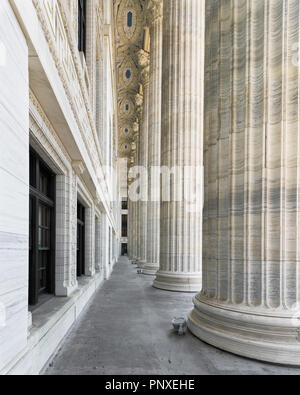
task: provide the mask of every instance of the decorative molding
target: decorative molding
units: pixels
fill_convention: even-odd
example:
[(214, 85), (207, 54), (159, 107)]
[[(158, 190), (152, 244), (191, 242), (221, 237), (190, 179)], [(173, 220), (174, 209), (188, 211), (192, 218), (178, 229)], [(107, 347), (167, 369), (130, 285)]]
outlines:
[(138, 52), (137, 57), (138, 55), (138, 63), (141, 70), (140, 75), (141, 80), (142, 84), (144, 87), (149, 84), (150, 70), (150, 54), (144, 50), (142, 49), (141, 48)]
[[(69, 163), (71, 159), (67, 152), (65, 148), (58, 137), (52, 125), (43, 110), (39, 102), (31, 90), (29, 91), (30, 105), (30, 114), (32, 118), (31, 122), (30, 127), (34, 128), (36, 135), (39, 139), (39, 141), (42, 141), (42, 135), (40, 134), (38, 135), (38, 131), (34, 127), (35, 123), (40, 130), (43, 131), (44, 135), (48, 135), (48, 140), (51, 145), (51, 148), (49, 152), (51, 152), (50, 156), (52, 157), (56, 156), (56, 159), (59, 166), (67, 172), (66, 165), (66, 161)], [(49, 136), (55, 141), (51, 144)], [(61, 157), (65, 158), (64, 162), (62, 161)], [(55, 153), (58, 152), (58, 154)]]
[(72, 164), (72, 166), (78, 176), (80, 176), (84, 173), (85, 169), (85, 167), (82, 161), (73, 161)]
[[(123, 128), (128, 124), (132, 125), (138, 115), (141, 120), (142, 114), (140, 106), (133, 106), (132, 111), (124, 112), (123, 103), (128, 102), (135, 103), (135, 96), (140, 90), (140, 82), (141, 74), (138, 66), (137, 53), (139, 49), (143, 47), (144, 37), (145, 13), (145, 9), (146, 0), (114, 0), (115, 22), (115, 32), (117, 51), (118, 85), (118, 92), (119, 112), (118, 116), (119, 120), (119, 157), (131, 158), (133, 153), (130, 148), (125, 151), (124, 146), (131, 147), (133, 142), (136, 137), (136, 132), (126, 136), (123, 132)], [(130, 22), (133, 26), (127, 26), (129, 12), (132, 13)]]
[(101, 167), (103, 164), (98, 137), (96, 130), (93, 112), (91, 108), (89, 95), (88, 94), (82, 65), (78, 51), (64, 8), (58, 0), (47, 0), (45, 3), (38, 0), (32, 0), (47, 41), (59, 75), (61, 80), (75, 119), (91, 160), (92, 165), (96, 174), (99, 163), (97, 163), (96, 158), (99, 160)]
[(143, 49), (140, 49), (137, 54), (139, 67), (143, 69), (149, 67), (150, 63), (150, 54)]
[(158, 19), (163, 17), (163, 0), (148, 0), (147, 7), (146, 5), (147, 12), (146, 16), (147, 18), (147, 23), (150, 27), (153, 23), (157, 22)]

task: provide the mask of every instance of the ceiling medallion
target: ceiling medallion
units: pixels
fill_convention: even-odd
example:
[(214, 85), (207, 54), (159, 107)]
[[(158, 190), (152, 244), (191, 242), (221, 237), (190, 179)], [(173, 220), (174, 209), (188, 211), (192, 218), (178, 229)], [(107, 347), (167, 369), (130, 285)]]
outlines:
[(137, 24), (137, 17), (135, 8), (133, 3), (132, 0), (127, 0), (125, 8), (124, 6), (123, 15), (123, 26), (124, 32), (126, 36), (129, 40), (131, 40), (135, 32)]
[(120, 105), (120, 112), (123, 117), (131, 117), (134, 112), (134, 106), (133, 102), (129, 99), (125, 99), (127, 98), (123, 99)]
[(129, 87), (137, 78), (137, 68), (135, 64), (132, 59), (129, 56), (125, 58), (120, 67), (120, 71), (119, 82), (122, 86)]
[(143, 17), (141, 11), (139, 4), (136, 0), (122, 0), (118, 15), (118, 30), (122, 41), (130, 41), (135, 42), (139, 37), (141, 32), (142, 26), (141, 22)]
[(131, 133), (131, 128), (128, 124), (124, 124), (120, 129), (120, 131), (123, 135), (123, 137), (129, 137), (129, 136)]
[(134, 74), (133, 73), (132, 69), (129, 67), (125, 67), (122, 71), (122, 80), (125, 85), (128, 86), (132, 83)]

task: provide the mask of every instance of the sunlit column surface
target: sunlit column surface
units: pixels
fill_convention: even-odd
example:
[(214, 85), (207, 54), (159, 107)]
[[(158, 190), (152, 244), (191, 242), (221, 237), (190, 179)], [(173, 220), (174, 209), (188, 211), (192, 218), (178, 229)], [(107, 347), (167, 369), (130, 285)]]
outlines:
[[(203, 125), (203, 78), (202, 74), (204, 57), (204, 1), (194, 0), (165, 0), (163, 12), (163, 55), (162, 78), (162, 119), (161, 164), (170, 170), (175, 166), (180, 166), (180, 173), (185, 183), (184, 166), (190, 166), (196, 168), (202, 167)], [(155, 287), (173, 291), (196, 292), (201, 290), (201, 233), (202, 213), (201, 206), (196, 210), (191, 210), (188, 202), (182, 198), (179, 202), (172, 191), (170, 201), (165, 201), (161, 196), (160, 257), (160, 268), (154, 282)], [(171, 178), (171, 187), (178, 187), (181, 180), (178, 176), (175, 180)], [(196, 179), (189, 179), (188, 184), (195, 183)], [(166, 185), (162, 183), (162, 194)], [(178, 188), (184, 193), (184, 186)], [(203, 192), (198, 190), (198, 196)]]
[[(149, 110), (148, 139), (148, 190), (147, 217), (147, 240), (146, 263), (142, 273), (149, 275), (155, 275), (159, 268), (160, 218), (160, 179), (159, 174), (154, 178), (151, 177), (151, 168), (160, 166), (161, 156), (161, 100), (162, 78), (162, 12), (163, 5), (162, 0), (150, 0), (147, 5), (148, 7), (148, 16), (150, 31), (150, 87)], [(155, 193), (155, 199), (151, 197)]]
[(205, 199), (203, 249), (203, 290), (195, 299), (195, 308), (189, 318), (189, 327), (194, 334), (214, 346), (245, 356), (277, 363), (300, 365), (300, 341), (299, 300), (300, 282), (299, 259), (299, 165), (300, 152), (299, 113), (299, 68), (297, 54), (299, 39), (299, 0), (266, 0), (239, 1), (209, 1), (206, 7), (206, 44), (211, 50), (206, 52), (205, 72), (206, 90), (205, 117)]

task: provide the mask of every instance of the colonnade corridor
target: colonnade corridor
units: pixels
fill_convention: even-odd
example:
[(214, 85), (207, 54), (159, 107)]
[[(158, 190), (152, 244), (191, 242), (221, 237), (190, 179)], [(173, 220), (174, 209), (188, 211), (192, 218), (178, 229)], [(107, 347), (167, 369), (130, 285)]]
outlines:
[(192, 307), (192, 294), (187, 294), (162, 291), (152, 287), (153, 276), (137, 275), (136, 266), (131, 264), (127, 258), (121, 257), (111, 277), (97, 293), (69, 334), (66, 340), (47, 369), (43, 374), (50, 375), (146, 375), (150, 374), (171, 375), (198, 375), (239, 374), (243, 375), (254, 374), (271, 375), (279, 374), (300, 375), (300, 369), (284, 367), (262, 363), (246, 359), (221, 351), (201, 342), (188, 331), (185, 336), (180, 337), (172, 331), (171, 319), (177, 315), (187, 315)]

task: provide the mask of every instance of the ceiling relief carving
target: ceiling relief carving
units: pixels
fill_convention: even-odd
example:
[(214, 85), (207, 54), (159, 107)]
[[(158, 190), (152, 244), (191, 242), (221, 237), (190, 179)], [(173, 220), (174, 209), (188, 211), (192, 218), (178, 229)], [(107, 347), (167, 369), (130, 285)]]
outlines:
[(123, 61), (120, 66), (119, 71), (119, 87), (127, 89), (127, 88), (131, 88), (133, 84), (137, 82), (138, 76), (138, 70), (133, 60), (130, 56), (127, 56)]
[(120, 104), (119, 111), (119, 116), (120, 120), (124, 120), (125, 122), (127, 121), (134, 120), (135, 108), (135, 106), (133, 102), (130, 98), (125, 97), (121, 102)]
[(143, 7), (140, 0), (122, 0), (118, 3), (120, 3), (117, 15), (117, 26), (121, 41), (125, 43), (130, 42), (134, 43), (134, 42), (138, 41), (141, 32), (143, 28), (143, 19), (144, 21), (143, 12)]
[(119, 158), (128, 158), (129, 166), (133, 164), (135, 159), (138, 134), (139, 134), (139, 125), (141, 121), (141, 113), (140, 108), (143, 101), (141, 83), (141, 69), (139, 65), (139, 51), (144, 48), (146, 20), (145, 15), (147, 0), (114, 0), (114, 6), (116, 33), (115, 31), (116, 41), (117, 75), (119, 117)]

